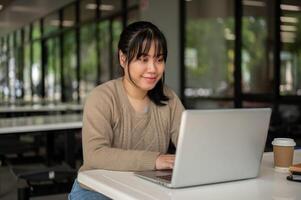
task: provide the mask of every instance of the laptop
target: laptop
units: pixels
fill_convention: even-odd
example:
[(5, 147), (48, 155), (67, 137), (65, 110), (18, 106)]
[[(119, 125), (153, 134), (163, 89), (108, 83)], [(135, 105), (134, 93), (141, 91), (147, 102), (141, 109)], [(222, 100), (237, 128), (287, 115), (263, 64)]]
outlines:
[(271, 112), (271, 108), (257, 108), (253, 109), (230, 109), (208, 110), (185, 110), (182, 115), (178, 140), (175, 162), (173, 170), (152, 171), (134, 172), (137, 176), (163, 185), (170, 188), (177, 188), (224, 182), (254, 178), (258, 176), (267, 136)]

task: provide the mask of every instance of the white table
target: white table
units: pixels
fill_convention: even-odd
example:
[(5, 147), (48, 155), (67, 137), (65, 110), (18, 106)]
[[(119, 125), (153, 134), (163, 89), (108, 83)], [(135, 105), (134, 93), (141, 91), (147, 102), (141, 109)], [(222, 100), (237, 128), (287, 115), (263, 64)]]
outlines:
[[(177, 189), (170, 189), (136, 177), (132, 172), (121, 172), (101, 170), (92, 170), (78, 173), (78, 181), (87, 186), (114, 199), (131, 200), (135, 200), (139, 199), (148, 200), (161, 199), (166, 200), (170, 199), (179, 200), (187, 199), (224, 200), (301, 200), (301, 183), (293, 182), (285, 180), (288, 173), (283, 173), (275, 172), (273, 168), (273, 152), (264, 153), (260, 174), (258, 178), (246, 180), (224, 183)], [(301, 151), (295, 151), (294, 162), (301, 162)]]
[(0, 106), (0, 114), (3, 113), (21, 113), (40, 112), (50, 112), (69, 111), (82, 111), (83, 107), (82, 105), (78, 104), (60, 104), (54, 105), (56, 104), (50, 104), (48, 105), (34, 105), (16, 106)]
[(3, 118), (22, 117), (22, 116), (26, 117), (30, 116), (43, 115), (63, 114), (74, 113), (82, 113), (83, 109), (83, 105), (79, 104), (50, 104), (48, 105), (30, 105), (18, 106), (20, 105), (14, 106), (16, 105), (8, 106), (0, 106), (0, 119)]
[(24, 133), (42, 131), (68, 130), (73, 129), (80, 129), (82, 126), (82, 114), (67, 114), (65, 115), (57, 115), (35, 116), (24, 117), (4, 118), (0, 118), (0, 134), (5, 134)]
[(66, 161), (71, 167), (75, 167), (74, 143), (75, 141), (74, 130), (80, 130), (82, 127), (82, 114), (67, 114), (63, 115), (50, 115), (22, 117), (6, 118), (0, 118), (0, 135), (23, 134), (31, 133), (36, 132), (45, 133), (47, 137), (47, 159), (49, 163), (52, 157), (52, 153), (54, 149), (54, 133), (62, 132), (63, 131), (65, 135), (65, 157)]

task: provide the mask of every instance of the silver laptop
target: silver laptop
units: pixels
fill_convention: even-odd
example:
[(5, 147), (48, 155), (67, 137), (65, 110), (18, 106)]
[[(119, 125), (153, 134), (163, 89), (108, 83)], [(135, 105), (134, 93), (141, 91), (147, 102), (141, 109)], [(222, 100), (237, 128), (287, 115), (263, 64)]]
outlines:
[(184, 187), (246, 179), (253, 178), (258, 176), (263, 153), (267, 136), (271, 112), (271, 108), (259, 108), (257, 109), (237, 109), (203, 110), (185, 110), (182, 115), (175, 161), (173, 170), (157, 171), (147, 171), (134, 173), (140, 177), (163, 185), (172, 188)]

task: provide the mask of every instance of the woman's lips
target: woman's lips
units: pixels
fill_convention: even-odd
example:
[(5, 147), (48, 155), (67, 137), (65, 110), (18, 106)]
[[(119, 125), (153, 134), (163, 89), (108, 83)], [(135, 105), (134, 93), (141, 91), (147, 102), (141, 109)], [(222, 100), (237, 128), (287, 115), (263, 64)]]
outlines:
[(156, 81), (156, 77), (143, 77), (148, 83), (152, 83)]

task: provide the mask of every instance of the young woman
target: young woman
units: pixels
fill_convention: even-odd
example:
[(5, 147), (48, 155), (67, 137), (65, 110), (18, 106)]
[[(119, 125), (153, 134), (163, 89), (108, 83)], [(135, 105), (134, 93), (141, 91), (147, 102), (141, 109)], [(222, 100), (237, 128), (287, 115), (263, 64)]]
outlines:
[[(124, 171), (136, 171), (160, 169), (169, 169), (173, 168), (174, 160), (174, 155), (166, 154), (167, 152), (170, 140), (176, 145), (183, 106), (176, 94), (169, 88), (164, 85), (163, 78), (167, 56), (167, 45), (165, 37), (159, 29), (150, 22), (141, 21), (129, 24), (121, 34), (118, 46), (118, 55), (121, 68), (122, 67), (124, 74), (121, 78), (109, 81), (95, 88), (88, 97), (85, 103), (83, 118), (82, 140), (83, 144), (83, 165), (79, 171), (95, 169), (100, 169)], [(90, 190), (85, 186), (75, 181), (75, 182), (68, 199), (109, 199), (101, 194)]]

